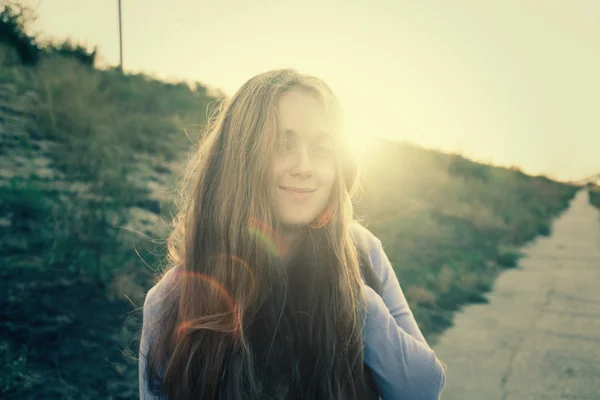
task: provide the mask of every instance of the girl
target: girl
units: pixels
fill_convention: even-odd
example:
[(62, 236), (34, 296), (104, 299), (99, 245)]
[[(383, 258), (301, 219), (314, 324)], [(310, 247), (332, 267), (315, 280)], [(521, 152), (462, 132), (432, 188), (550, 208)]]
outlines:
[(341, 111), (335, 95), (322, 80), (287, 69), (267, 72), (253, 77), (240, 88), (209, 128), (189, 166), (184, 181), (184, 202), (168, 241), (170, 267), (145, 297), (139, 359), (140, 399), (356, 399), (438, 399), (445, 382), (445, 371), (419, 329), (380, 241), (353, 219), (352, 195), (356, 188), (357, 170), (344, 142)]

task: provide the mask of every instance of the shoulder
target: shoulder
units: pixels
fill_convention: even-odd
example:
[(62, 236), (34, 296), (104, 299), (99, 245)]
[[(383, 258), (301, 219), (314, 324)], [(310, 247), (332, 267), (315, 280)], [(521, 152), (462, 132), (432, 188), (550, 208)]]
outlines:
[(175, 291), (179, 287), (178, 283), (180, 282), (181, 268), (177, 266), (170, 268), (162, 273), (154, 285), (150, 288), (146, 294), (144, 302), (144, 317), (154, 315), (160, 310), (160, 305), (164, 299)]
[(381, 243), (380, 239), (375, 236), (369, 229), (357, 221), (353, 221), (350, 228), (351, 232), (355, 239), (358, 245), (364, 248), (371, 250), (378, 247), (381, 247)]
[(361, 251), (366, 253), (370, 259), (372, 266), (380, 276), (381, 274), (383, 255), (383, 248), (381, 240), (366, 227), (357, 221), (354, 221), (351, 226), (351, 230), (360, 252)]

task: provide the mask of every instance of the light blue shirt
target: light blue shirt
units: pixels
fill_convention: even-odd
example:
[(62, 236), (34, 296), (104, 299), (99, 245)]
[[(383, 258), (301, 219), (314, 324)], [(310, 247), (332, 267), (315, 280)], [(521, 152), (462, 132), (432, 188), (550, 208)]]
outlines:
[(366, 285), (367, 306), (366, 321), (363, 328), (364, 354), (365, 364), (371, 369), (381, 400), (438, 400), (446, 381), (445, 371), (440, 361), (427, 343), (418, 326), (402, 290), (397, 277), (379, 239), (364, 227), (360, 227), (359, 231), (366, 246), (374, 269), (382, 284), (381, 296)]
[[(381, 400), (438, 400), (446, 381), (445, 369), (424, 338), (413, 316), (392, 266), (383, 249), (382, 242), (364, 227), (358, 227), (357, 231), (367, 248), (374, 269), (382, 284), (381, 296), (366, 286), (367, 309), (365, 322), (363, 327), (364, 355), (365, 364), (371, 369)], [(146, 295), (143, 312), (143, 326), (140, 344), (139, 365), (139, 377), (140, 399), (147, 400), (155, 400), (160, 399), (149, 392), (144, 375), (146, 364), (146, 358), (152, 331), (156, 327), (153, 321), (160, 303), (156, 303), (174, 283), (175, 274), (170, 270)]]

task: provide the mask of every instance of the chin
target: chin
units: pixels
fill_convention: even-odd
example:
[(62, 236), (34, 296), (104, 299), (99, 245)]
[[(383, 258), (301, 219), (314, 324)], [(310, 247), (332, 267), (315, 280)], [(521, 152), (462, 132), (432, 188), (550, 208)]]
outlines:
[(296, 216), (291, 216), (287, 218), (283, 218), (282, 221), (283, 225), (291, 227), (300, 227), (305, 226), (309, 224), (315, 219), (317, 218), (317, 216), (305, 217), (303, 217), (295, 215)]
[(295, 219), (293, 220), (284, 220), (283, 219), (282, 224), (287, 227), (300, 228), (306, 226), (312, 222), (312, 220), (301, 220)]

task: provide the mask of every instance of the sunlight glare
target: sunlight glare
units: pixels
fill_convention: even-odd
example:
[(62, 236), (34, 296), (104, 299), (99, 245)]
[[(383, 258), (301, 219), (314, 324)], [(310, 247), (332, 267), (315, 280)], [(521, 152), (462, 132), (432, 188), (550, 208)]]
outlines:
[(367, 163), (371, 160), (373, 156), (372, 152), (375, 144), (376, 136), (373, 131), (373, 127), (367, 128), (365, 123), (357, 120), (358, 118), (347, 119), (345, 131), (345, 139), (347, 142), (348, 148), (352, 155), (362, 164)]

